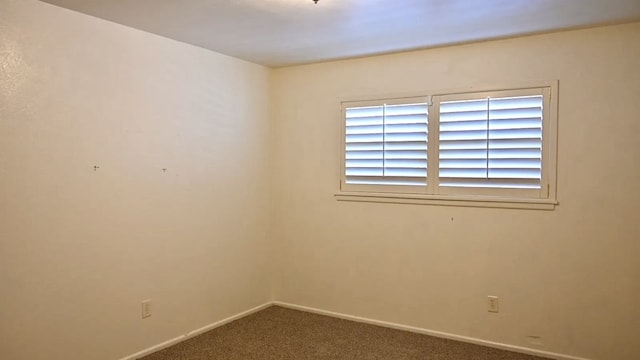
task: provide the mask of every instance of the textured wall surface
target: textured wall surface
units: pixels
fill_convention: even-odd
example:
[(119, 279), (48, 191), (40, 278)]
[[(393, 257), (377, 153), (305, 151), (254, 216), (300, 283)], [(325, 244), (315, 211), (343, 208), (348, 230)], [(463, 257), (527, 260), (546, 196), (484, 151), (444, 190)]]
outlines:
[[(276, 300), (514, 345), (603, 360), (636, 358), (640, 352), (637, 336), (640, 329), (640, 224), (637, 207), (640, 202), (640, 120), (640, 70), (640, 23), (630, 24), (329, 63), (278, 69), (273, 76), (274, 140), (274, 238), (281, 253)], [(340, 98), (378, 98), (385, 95), (461, 88), (516, 84), (538, 80), (559, 80), (558, 200), (560, 204), (555, 211), (516, 210), (339, 202), (333, 196), (340, 186)], [(487, 295), (499, 295), (501, 310), (498, 314), (487, 313)], [(528, 336), (540, 336), (541, 346), (530, 342)]]
[[(0, 358), (8, 360), (67, 359), (117, 359), (266, 302), (270, 294), (267, 233), (268, 207), (268, 69), (32, 0), (0, 0), (0, 285)], [(153, 299), (153, 317), (140, 320), (140, 300)]]
[[(118, 359), (273, 299), (328, 310), (536, 349), (603, 360), (633, 359), (639, 352), (640, 292), (640, 224), (637, 213), (640, 177), (640, 101), (640, 23), (272, 70), (32, 0), (0, 0), (0, 359)], [(507, 85), (537, 80), (559, 80), (558, 207), (553, 211), (518, 210), (337, 202), (340, 162), (340, 99), (478, 86)], [(500, 296), (500, 314), (486, 313), (486, 295)], [(140, 300), (153, 299), (153, 317), (140, 320)], [(536, 345), (527, 336), (540, 336)]]

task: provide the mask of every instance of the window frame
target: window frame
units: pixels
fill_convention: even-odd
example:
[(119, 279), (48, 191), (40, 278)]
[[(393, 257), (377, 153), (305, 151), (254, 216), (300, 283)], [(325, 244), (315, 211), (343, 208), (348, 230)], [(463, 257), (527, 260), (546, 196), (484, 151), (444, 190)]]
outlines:
[[(558, 80), (533, 82), (516, 86), (489, 86), (406, 94), (399, 94), (388, 96), (373, 96), (356, 99), (340, 99), (340, 126), (341, 132), (340, 171), (340, 187), (335, 196), (338, 201), (353, 201), (461, 206), (534, 209), (553, 210), (558, 203), (556, 195), (557, 151)], [(427, 186), (406, 186), (347, 184), (345, 175), (346, 159), (346, 108), (350, 107), (387, 105), (409, 103), (417, 101), (428, 103), (428, 139), (427, 158), (436, 160), (435, 164), (439, 164), (439, 140), (440, 132), (439, 105), (443, 100), (474, 99), (480, 96), (505, 97), (523, 95), (529, 95), (538, 90), (543, 95), (541, 186), (539, 190), (529, 191), (507, 188), (494, 189), (488, 188), (452, 188), (439, 186), (439, 165), (434, 170), (428, 160)], [(537, 196), (530, 196), (537, 191)]]

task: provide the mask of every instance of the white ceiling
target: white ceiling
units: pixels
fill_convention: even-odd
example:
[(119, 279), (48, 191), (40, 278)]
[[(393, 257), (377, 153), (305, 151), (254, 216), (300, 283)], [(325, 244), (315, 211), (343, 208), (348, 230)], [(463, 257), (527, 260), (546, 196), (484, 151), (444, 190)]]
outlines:
[(640, 0), (319, 0), (315, 6), (312, 0), (42, 0), (50, 3), (253, 62), (273, 67), (400, 51), (573, 28), (640, 20)]

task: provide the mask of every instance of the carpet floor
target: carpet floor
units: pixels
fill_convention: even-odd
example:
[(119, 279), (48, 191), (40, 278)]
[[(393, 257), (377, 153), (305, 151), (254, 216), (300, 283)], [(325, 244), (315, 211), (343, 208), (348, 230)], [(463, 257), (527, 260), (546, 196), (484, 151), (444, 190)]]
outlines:
[(342, 360), (521, 360), (543, 360), (543, 358), (403, 331), (329, 317), (280, 307), (273, 306), (142, 358), (146, 360)]

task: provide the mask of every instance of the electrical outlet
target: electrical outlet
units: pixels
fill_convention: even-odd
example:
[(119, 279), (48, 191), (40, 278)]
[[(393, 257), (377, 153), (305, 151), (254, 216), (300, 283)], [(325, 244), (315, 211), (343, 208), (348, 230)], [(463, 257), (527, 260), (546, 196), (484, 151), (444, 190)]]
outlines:
[(491, 312), (498, 313), (499, 311), (499, 301), (498, 296), (488, 296), (488, 311)]
[(141, 316), (143, 319), (151, 316), (151, 300), (149, 299), (150, 300), (145, 300), (141, 302)]

